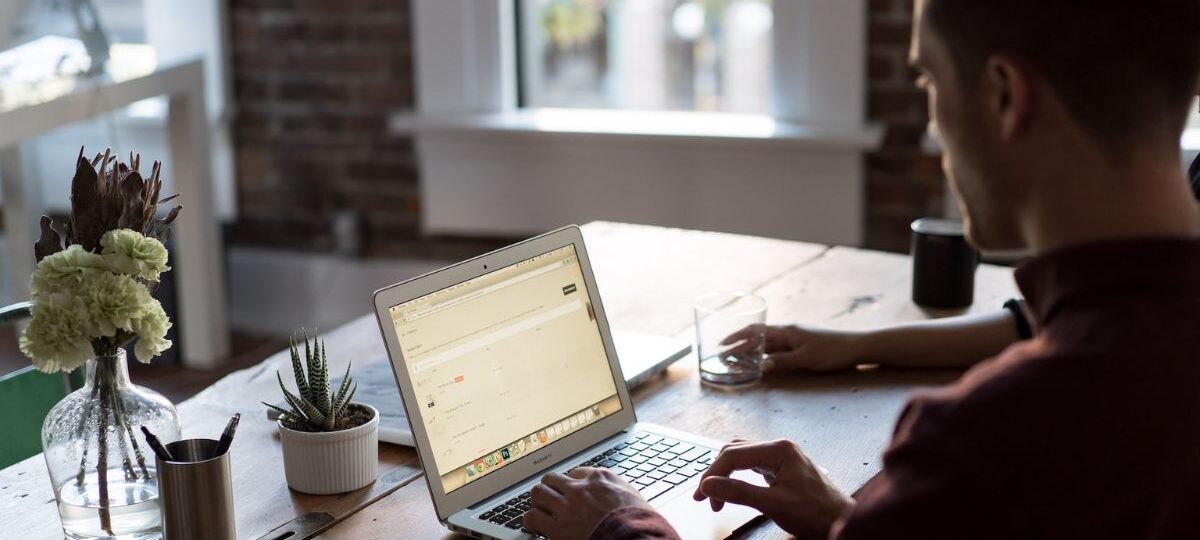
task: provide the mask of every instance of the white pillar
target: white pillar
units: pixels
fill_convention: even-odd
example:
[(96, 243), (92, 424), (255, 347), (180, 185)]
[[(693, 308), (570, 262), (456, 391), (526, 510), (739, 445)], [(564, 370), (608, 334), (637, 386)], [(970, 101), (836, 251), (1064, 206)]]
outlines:
[(40, 186), (30, 175), (23, 174), (20, 143), (0, 150), (0, 180), (3, 184), (3, 203), (4, 231), (7, 243), (7, 268), (10, 278), (10, 288), (13, 301), (24, 301), (30, 298), (30, 276), (36, 265), (33, 243), (40, 237), (39, 219), (43, 208)]
[(206, 369), (218, 367), (220, 361), (229, 356), (230, 346), (225, 297), (224, 262), (213, 195), (208, 123), (205, 116), (204, 87), (204, 72), (200, 63), (183, 72), (188, 79), (184, 92), (171, 95), (168, 116), (168, 130), (171, 158), (167, 166), (182, 197), (183, 209), (171, 231), (176, 242), (175, 257), (172, 266), (179, 286), (180, 320), (184, 362), (188, 367)]

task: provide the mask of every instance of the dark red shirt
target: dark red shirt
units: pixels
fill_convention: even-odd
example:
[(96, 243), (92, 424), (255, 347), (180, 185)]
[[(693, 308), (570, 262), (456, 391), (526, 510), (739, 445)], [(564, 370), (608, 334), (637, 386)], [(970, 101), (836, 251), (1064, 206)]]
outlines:
[[(976, 366), (954, 385), (914, 396), (900, 418), (881, 473), (860, 493), (857, 506), (837, 523), (829, 536), (840, 540), (895, 539), (1165, 539), (1200, 538), (1200, 240), (1164, 239), (1110, 242), (1066, 249), (1033, 259), (1016, 271), (1017, 281), (1037, 319), (1040, 332), (1034, 339), (1013, 345), (998, 357)], [(614, 520), (610, 516), (592, 536), (604, 539)], [(619, 538), (644, 538), (627, 533)]]

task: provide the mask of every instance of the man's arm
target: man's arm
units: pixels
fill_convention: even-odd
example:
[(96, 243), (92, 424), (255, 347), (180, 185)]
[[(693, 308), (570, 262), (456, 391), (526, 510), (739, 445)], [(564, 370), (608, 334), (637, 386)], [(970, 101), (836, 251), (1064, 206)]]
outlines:
[(932, 368), (964, 368), (996, 355), (1020, 339), (1015, 318), (1009, 310), (1001, 309), (993, 312), (898, 324), (868, 331), (846, 331), (797, 326), (752, 327), (729, 336), (724, 342), (735, 352), (741, 347), (757, 347), (757, 343), (743, 341), (761, 330), (765, 333), (765, 348), (768, 369), (776, 371), (832, 371), (848, 369), (860, 364), (878, 364), (893, 367)]
[(896, 367), (967, 367), (997, 355), (1010, 345), (1020, 340), (1014, 317), (1010, 311), (1003, 309), (997, 311), (901, 324), (864, 333), (862, 351), (857, 363), (874, 363)]

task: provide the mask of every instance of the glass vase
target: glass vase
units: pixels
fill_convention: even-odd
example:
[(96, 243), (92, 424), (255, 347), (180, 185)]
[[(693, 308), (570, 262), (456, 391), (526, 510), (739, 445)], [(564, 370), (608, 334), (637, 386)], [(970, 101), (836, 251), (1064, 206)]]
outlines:
[(121, 348), (116, 355), (96, 357), (86, 362), (84, 387), (69, 394), (48, 413), (42, 428), (42, 444), (65, 535), (69, 539), (113, 538), (118, 539), (159, 538), (161, 530), (155, 457), (139, 430), (144, 425), (165, 444), (180, 439), (180, 424), (175, 407), (163, 396), (149, 389), (132, 384), (129, 380), (125, 351)]

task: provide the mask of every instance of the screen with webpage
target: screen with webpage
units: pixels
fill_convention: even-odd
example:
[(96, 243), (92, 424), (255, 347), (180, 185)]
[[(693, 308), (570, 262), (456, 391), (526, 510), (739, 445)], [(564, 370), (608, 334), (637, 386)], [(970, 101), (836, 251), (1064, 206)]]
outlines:
[(619, 398), (574, 245), (569, 245), (390, 308), (390, 314), (431, 446), (435, 466), (447, 494), (621, 409)]

